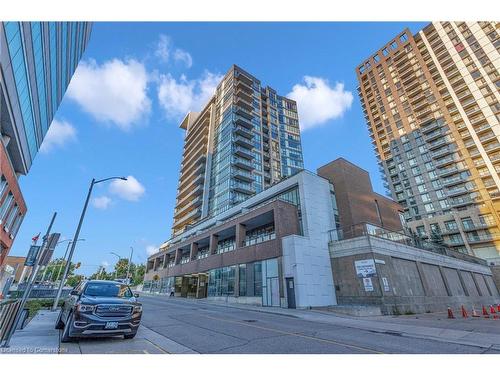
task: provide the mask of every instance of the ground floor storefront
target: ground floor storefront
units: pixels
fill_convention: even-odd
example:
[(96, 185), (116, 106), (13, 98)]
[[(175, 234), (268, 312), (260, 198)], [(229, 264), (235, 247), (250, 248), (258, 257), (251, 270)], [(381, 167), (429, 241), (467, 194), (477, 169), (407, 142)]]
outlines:
[(265, 306), (280, 306), (284, 303), (283, 292), (283, 284), (281, 274), (281, 258), (274, 258), (265, 260), (213, 269), (206, 272), (161, 278), (144, 282), (143, 291), (154, 293), (165, 294), (172, 296), (187, 298), (203, 298), (253, 304)]

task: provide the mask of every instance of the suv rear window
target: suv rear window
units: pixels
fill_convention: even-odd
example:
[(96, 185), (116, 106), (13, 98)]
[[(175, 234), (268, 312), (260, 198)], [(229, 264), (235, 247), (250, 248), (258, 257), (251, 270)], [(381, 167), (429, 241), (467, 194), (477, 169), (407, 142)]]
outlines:
[(112, 297), (127, 298), (131, 298), (133, 295), (129, 287), (125, 285), (106, 283), (88, 283), (84, 290), (84, 294), (88, 296), (103, 297)]

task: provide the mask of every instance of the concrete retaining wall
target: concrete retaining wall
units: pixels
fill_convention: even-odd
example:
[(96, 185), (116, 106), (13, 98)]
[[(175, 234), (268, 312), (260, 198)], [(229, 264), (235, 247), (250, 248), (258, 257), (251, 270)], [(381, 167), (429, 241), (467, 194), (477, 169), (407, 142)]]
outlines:
[[(331, 262), (335, 281), (338, 305), (379, 305), (383, 314), (397, 314), (446, 311), (447, 307), (458, 308), (463, 304), (469, 311), (473, 306), (477, 309), (484, 305), (500, 303), (500, 295), (493, 278), (491, 269), (487, 266), (426, 251), (383, 239), (371, 237), (358, 237), (358, 238), (332, 243), (330, 247)], [(354, 262), (360, 260), (374, 260), (376, 275), (369, 276), (368, 287), (364, 284), (368, 281), (357, 275)]]

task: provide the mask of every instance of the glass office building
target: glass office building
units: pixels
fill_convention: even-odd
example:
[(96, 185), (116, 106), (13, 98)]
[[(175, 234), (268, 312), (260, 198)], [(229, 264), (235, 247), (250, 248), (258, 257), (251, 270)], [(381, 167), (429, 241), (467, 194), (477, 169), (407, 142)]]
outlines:
[(26, 211), (26, 206), (17, 182), (18, 176), (27, 174), (40, 147), (73, 75), (89, 41), (91, 24), (87, 22), (1, 22), (0, 27), (0, 141), (1, 178), (0, 201), (0, 266), (8, 251)]
[(178, 234), (201, 219), (221, 213), (242, 202), (276, 183), (285, 177), (290, 176), (303, 169), (303, 163), (299, 124), (296, 102), (278, 94), (271, 87), (262, 87), (260, 81), (237, 66), (233, 66), (219, 84), (214, 95), (200, 113), (189, 113), (183, 121), (180, 127), (186, 130), (185, 143), (174, 218), (173, 235)]
[(1, 24), (0, 30), (2, 91), (2, 133), (10, 137), (8, 150), (12, 155), (13, 166), (16, 172), (23, 174), (27, 173), (36, 154), (41, 145), (73, 74), (89, 40), (91, 24), (86, 22), (6, 22)]

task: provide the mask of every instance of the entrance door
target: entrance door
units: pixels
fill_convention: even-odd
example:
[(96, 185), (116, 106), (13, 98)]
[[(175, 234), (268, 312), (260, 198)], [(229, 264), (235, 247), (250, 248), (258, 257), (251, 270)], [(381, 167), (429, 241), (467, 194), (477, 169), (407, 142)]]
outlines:
[(267, 278), (267, 286), (266, 290), (267, 298), (267, 304), (265, 305), (272, 306), (280, 306), (279, 282), (279, 279), (276, 277), (272, 277), (274, 278)]
[(294, 280), (293, 278), (286, 278), (286, 288), (287, 292), (288, 308), (291, 308), (295, 309), (296, 307), (295, 295)]

